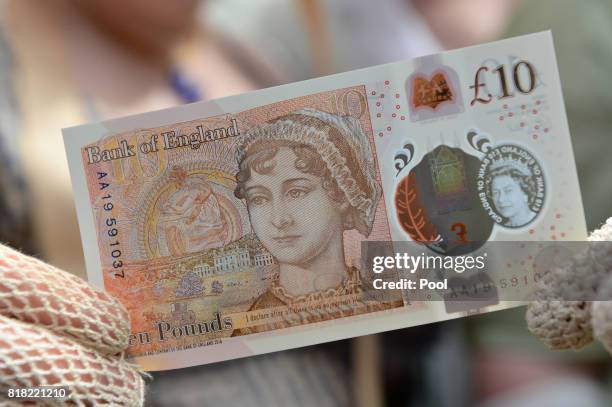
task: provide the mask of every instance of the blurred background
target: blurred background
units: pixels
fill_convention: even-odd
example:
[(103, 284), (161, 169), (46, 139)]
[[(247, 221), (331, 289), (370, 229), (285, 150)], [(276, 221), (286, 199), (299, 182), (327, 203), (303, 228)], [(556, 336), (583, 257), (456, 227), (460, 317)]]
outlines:
[[(75, 274), (85, 276), (80, 240), (60, 129), (64, 127), (240, 93), (251, 90), (394, 61), (542, 30), (552, 29), (589, 231), (612, 215), (612, 146), (609, 130), (612, 96), (612, 2), (604, 0), (263, 0), (0, 0), (0, 240), (39, 256)], [(224, 363), (157, 374), (149, 384), (147, 406), (263, 405), (344, 406), (611, 406), (612, 372), (609, 355), (595, 344), (579, 352), (555, 352), (547, 349), (528, 333), (524, 319), (524, 308), (517, 309)]]

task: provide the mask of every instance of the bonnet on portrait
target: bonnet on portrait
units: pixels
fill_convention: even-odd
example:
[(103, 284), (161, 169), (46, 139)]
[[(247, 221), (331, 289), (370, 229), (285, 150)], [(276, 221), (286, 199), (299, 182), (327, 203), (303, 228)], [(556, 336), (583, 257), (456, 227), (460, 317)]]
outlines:
[(325, 164), (333, 180), (350, 206), (345, 223), (345, 229), (357, 229), (363, 236), (368, 236), (372, 230), (375, 212), (382, 191), (375, 178), (374, 159), (367, 136), (364, 133), (358, 120), (349, 116), (340, 116), (310, 108), (305, 108), (274, 119), (251, 128), (239, 142), (236, 152), (236, 159), (242, 171), (246, 160), (252, 154), (275, 147), (275, 141), (283, 144), (309, 147), (317, 153)]

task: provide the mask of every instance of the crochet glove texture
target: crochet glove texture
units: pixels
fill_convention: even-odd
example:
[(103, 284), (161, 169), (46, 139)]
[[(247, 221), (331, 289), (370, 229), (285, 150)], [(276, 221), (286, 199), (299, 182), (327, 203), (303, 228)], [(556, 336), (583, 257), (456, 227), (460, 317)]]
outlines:
[[(5, 246), (0, 245), (0, 389), (5, 390), (11, 387), (28, 387), (52, 385), (69, 387), (72, 394), (69, 405), (86, 406), (100, 405), (125, 406), (142, 406), (144, 397), (144, 382), (139, 372), (121, 357), (129, 341), (129, 318), (126, 310), (117, 300), (105, 293), (96, 291), (79, 278)], [(9, 400), (0, 395), (0, 405), (19, 405), (15, 399)], [(42, 402), (30, 403), (26, 405), (47, 405)]]
[[(579, 349), (592, 342), (594, 338), (602, 342), (608, 352), (612, 354), (612, 244), (592, 244), (584, 251), (575, 256), (566, 264), (548, 271), (538, 283), (533, 301), (528, 305), (526, 317), (529, 330), (550, 348), (557, 349)], [(612, 217), (601, 228), (593, 232), (588, 238), (589, 242), (612, 241)], [(588, 301), (595, 298), (607, 301)], [(566, 300), (571, 297), (577, 300)]]

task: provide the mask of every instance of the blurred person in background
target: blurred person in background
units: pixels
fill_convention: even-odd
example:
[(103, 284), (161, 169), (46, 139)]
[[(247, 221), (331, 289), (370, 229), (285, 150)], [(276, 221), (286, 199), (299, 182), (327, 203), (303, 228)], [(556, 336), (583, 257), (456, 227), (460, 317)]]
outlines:
[[(2, 93), (0, 133), (2, 162), (0, 239), (40, 255), (53, 264), (83, 276), (84, 266), (60, 129), (67, 126), (171, 106), (206, 98), (211, 99), (278, 83), (372, 65), (439, 51), (442, 43), (473, 33), (468, 28), (472, 18), (483, 13), (463, 13), (465, 25), (455, 23), (452, 34), (446, 35), (448, 28), (434, 22), (441, 14), (425, 3), (393, 0), (379, 4), (363, 1), (290, 1), (270, 3), (241, 2), (236, 9), (231, 2), (210, 2), (204, 10), (207, 22), (200, 26), (195, 19), (198, 4), (197, 0), (155, 1), (50, 0), (46, 2), (2, 0), (0, 51)], [(356, 367), (357, 400), (363, 405), (381, 404), (380, 370), (375, 370), (377, 342), (357, 341), (354, 359), (349, 356), (345, 342), (163, 374), (153, 380), (150, 405), (241, 403), (251, 405), (296, 404), (347, 405), (351, 399), (349, 368)], [(386, 367), (402, 380), (387, 389), (389, 403), (420, 405), (423, 399), (439, 405), (465, 405), (464, 383), (450, 380), (449, 358), (455, 358), (455, 366), (464, 366), (456, 335), (445, 335), (437, 348), (428, 346), (438, 330), (427, 327), (414, 329), (386, 342)], [(236, 28), (249, 27), (251, 22), (256, 29), (280, 29), (253, 44), (233, 35)], [(466, 11), (483, 9), (480, 1), (462, 1)], [(217, 6), (229, 10), (228, 21), (214, 14)], [(268, 15), (278, 20), (273, 24), (255, 16), (265, 16), (270, 6), (276, 10)], [(439, 383), (433, 381), (440, 366), (449, 372)], [(397, 358), (393, 350), (400, 347), (410, 359)], [(292, 380), (289, 371), (300, 371), (300, 381)], [(428, 377), (426, 392), (422, 392), (424, 368)], [(448, 332), (458, 329), (447, 325), (441, 330)], [(231, 391), (227, 382), (244, 391)], [(407, 381), (411, 384), (409, 391), (401, 391)], [(427, 349), (431, 358), (418, 356)], [(293, 17), (304, 24), (292, 24)]]
[(254, 49), (282, 71), (287, 81), (294, 81), (408, 59), (496, 39), (503, 31), (518, 0), (387, 0), (381, 1), (353, 0), (260, 0), (256, 2), (245, 0), (210, 0), (201, 17), (209, 26), (213, 26)]
[[(272, 69), (240, 45), (199, 24), (196, 18), (200, 1), (130, 0), (51, 0), (42, 2), (29, 0), (1, 0), (0, 7), (0, 167), (0, 241), (41, 256), (50, 263), (80, 276), (85, 273), (68, 169), (61, 136), (61, 128), (114, 117), (164, 108), (207, 98), (212, 99), (279, 83)], [(309, 405), (350, 405), (350, 378), (347, 342), (333, 344), (158, 374), (149, 386), (147, 404), (156, 406), (201, 405), (290, 405), (298, 403)]]
[[(210, 1), (198, 12), (204, 24), (196, 22), (198, 2), (194, 0), (164, 1), (50, 0), (46, 2), (0, 0), (0, 158), (0, 240), (42, 255), (51, 263), (83, 276), (84, 266), (60, 129), (72, 125), (172, 106), (205, 98), (211, 99), (262, 87), (408, 58), (494, 39), (503, 33), (516, 2), (512, 0), (388, 0), (382, 3), (360, 0)], [(381, 405), (383, 397), (380, 387), (381, 364), (386, 374), (385, 396), (389, 405), (468, 405), (468, 366), (461, 340), (461, 323), (455, 321), (383, 335), (383, 339), (357, 341), (351, 358), (347, 341), (157, 375), (152, 384), (149, 405), (210, 405), (227, 403), (250, 405), (350, 405), (355, 401), (365, 405)], [(506, 371), (520, 372), (515, 359), (511, 357), (478, 364), (478, 379), (489, 384), (490, 394), (504, 393), (488, 379), (507, 379)], [(577, 6), (584, 28), (595, 20), (605, 21), (609, 15), (594, 8)], [(538, 18), (525, 11), (522, 19), (542, 24), (555, 6), (546, 1)], [(585, 36), (582, 51), (595, 59), (588, 51), (606, 39), (605, 35)], [(573, 126), (572, 102), (568, 100), (568, 114), (575, 138), (579, 134)], [(381, 361), (373, 357), (381, 344), (385, 351)], [(605, 104), (603, 87), (593, 90)], [(565, 85), (564, 63), (560, 52), (561, 77)], [(582, 160), (575, 144), (579, 173)], [(357, 382), (351, 388), (351, 367)], [(298, 380), (286, 372), (300, 371)], [(589, 195), (585, 194), (585, 206), (588, 210)], [(495, 332), (507, 332), (508, 325)], [(523, 374), (522, 379), (535, 377)]]
[[(212, 99), (286, 81), (290, 76), (282, 76), (283, 69), (258, 56), (256, 47), (244, 47), (223, 32), (198, 23), (195, 18), (199, 2), (194, 0), (162, 1), (51, 0), (44, 2), (28, 0), (1, 0), (0, 5), (0, 82), (3, 87), (0, 97), (0, 166), (0, 241), (41, 256), (52, 264), (83, 277), (85, 271), (60, 129), (77, 124), (163, 108), (206, 98)], [(357, 345), (354, 359), (349, 352), (349, 341), (332, 344), (173, 372), (158, 374), (150, 386), (149, 405), (217, 405), (221, 404), (270, 405), (354, 405), (355, 398), (351, 393), (351, 364), (369, 367), (374, 361), (367, 356), (377, 350)], [(363, 405), (380, 404), (379, 376), (357, 373), (361, 378), (354, 387), (362, 390), (357, 401)], [(314, 23), (321, 14), (319, 9), (308, 7), (303, 11)], [(313, 26), (313, 34), (323, 27)], [(297, 378), (290, 372), (301, 372)]]

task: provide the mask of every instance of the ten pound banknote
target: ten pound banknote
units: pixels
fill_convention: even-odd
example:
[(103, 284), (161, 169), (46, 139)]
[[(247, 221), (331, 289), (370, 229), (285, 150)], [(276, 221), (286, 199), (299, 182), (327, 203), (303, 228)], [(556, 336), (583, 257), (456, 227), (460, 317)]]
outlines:
[[(478, 251), (489, 241), (585, 240), (586, 234), (579, 190), (550, 32), (536, 34), (210, 101), (66, 129), (64, 134), (90, 282), (117, 297), (128, 308), (133, 326), (128, 354), (146, 370), (160, 370), (214, 362), (463, 316), (470, 310), (449, 308), (443, 301), (413, 301), (409, 290), (376, 289), (374, 281), (381, 276), (364, 259), (363, 242), (421, 242), (424, 251), (455, 255)], [(505, 308), (517, 303), (496, 301), (477, 307), (479, 312)], [(497, 266), (517, 270), (519, 260), (503, 257)], [(385, 280), (400, 280), (398, 269), (386, 269)], [(530, 273), (522, 270), (526, 290), (534, 284)]]

